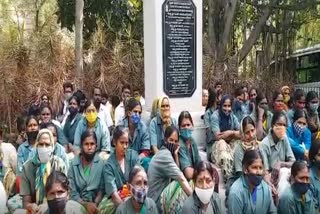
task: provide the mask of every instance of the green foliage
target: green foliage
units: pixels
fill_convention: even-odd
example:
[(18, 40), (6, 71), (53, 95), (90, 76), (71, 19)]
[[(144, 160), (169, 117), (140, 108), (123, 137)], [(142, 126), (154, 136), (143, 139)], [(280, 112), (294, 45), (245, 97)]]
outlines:
[[(142, 16), (142, 0), (84, 0), (84, 37), (88, 39), (97, 29), (97, 20), (100, 20), (104, 27), (106, 31), (113, 34), (113, 39), (127, 35), (124, 31), (130, 27), (137, 28), (136, 31), (141, 33), (137, 34), (137, 39), (141, 39), (143, 31)], [(65, 27), (71, 31), (72, 31), (75, 23), (75, 0), (58, 0), (58, 21), (61, 25), (61, 27)]]

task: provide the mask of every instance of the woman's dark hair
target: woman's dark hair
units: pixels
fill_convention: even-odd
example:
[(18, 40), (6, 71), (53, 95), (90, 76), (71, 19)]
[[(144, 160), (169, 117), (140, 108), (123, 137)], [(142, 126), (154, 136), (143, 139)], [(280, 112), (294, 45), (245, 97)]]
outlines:
[(257, 93), (258, 93), (258, 91), (255, 87), (251, 87), (253, 88), (250, 88), (249, 93), (248, 91), (249, 95), (250, 95), (253, 90)]
[(301, 89), (296, 89), (294, 92), (293, 96), (293, 100), (296, 101), (300, 100), (302, 97), (305, 97), (305, 94), (303, 90)]
[(95, 102), (94, 99), (90, 98), (91, 99), (86, 100), (84, 107), (85, 111), (91, 104), (95, 106)]
[(140, 102), (134, 98), (129, 98), (127, 102), (126, 101), (125, 112), (127, 113), (132, 111), (136, 106), (140, 106), (142, 109), (142, 106)]
[(273, 104), (275, 102), (279, 95), (282, 95), (283, 96), (281, 92), (282, 91), (276, 90), (278, 91), (274, 91), (272, 98)]
[(222, 109), (223, 105), (224, 104), (226, 100), (230, 100), (231, 104), (232, 107), (233, 105), (233, 97), (231, 95), (227, 94), (225, 95), (221, 98), (220, 105), (220, 109)]
[(58, 134), (57, 126), (51, 122), (50, 122), (46, 124), (44, 123), (40, 124), (40, 129), (46, 129), (44, 128), (48, 129), (49, 127), (53, 127), (55, 130), (56, 134)]
[(213, 107), (216, 103), (216, 92), (214, 90), (210, 89), (209, 90), (209, 94), (207, 106), (206, 105), (206, 110), (207, 110)]
[(291, 169), (291, 176), (293, 177), (297, 176), (298, 172), (302, 170), (307, 167), (308, 167), (306, 163), (303, 161), (295, 161), (292, 166)]
[(128, 129), (123, 126), (119, 125), (120, 126), (116, 126), (113, 132), (113, 142), (115, 146), (116, 143), (119, 139), (124, 133), (128, 133)]
[(258, 120), (259, 115), (260, 117), (259, 112), (259, 103), (264, 99), (266, 99), (266, 97), (264, 93), (256, 91), (257, 93), (257, 95), (255, 99), (255, 107), (256, 107), (255, 109), (257, 118)]
[(177, 134), (179, 138), (179, 131), (176, 127), (172, 126), (168, 126), (165, 131), (164, 136), (165, 140), (167, 140), (175, 131)]
[(256, 106), (258, 106), (260, 102), (264, 99), (266, 99), (266, 98), (265, 94), (261, 92), (257, 92), (257, 95), (255, 101)]
[(96, 133), (94, 131), (90, 130), (87, 130), (81, 134), (81, 147), (84, 141), (87, 137), (93, 137), (93, 138), (97, 144), (97, 140)]
[(129, 176), (129, 177), (128, 181), (131, 185), (134, 178), (138, 173), (142, 171), (145, 172), (144, 168), (140, 166), (134, 166), (134, 168), (130, 171)]
[(190, 113), (187, 111), (182, 111), (179, 116), (178, 120), (178, 124), (179, 128), (181, 127), (183, 119), (189, 119), (192, 125), (194, 125), (193, 122), (193, 120)]
[(279, 112), (275, 112), (272, 118), (271, 125), (272, 126), (274, 126), (278, 120), (282, 117), (284, 117), (286, 121), (287, 125), (288, 123), (287, 117), (285, 113), (286, 112), (280, 111)]
[(76, 101), (78, 106), (80, 105), (80, 100), (77, 96), (73, 95), (72, 95), (68, 101), (69, 104), (72, 100), (75, 100)]
[(234, 95), (235, 97), (243, 95), (244, 93), (243, 87), (238, 87), (240, 88), (236, 88), (234, 92)]
[(241, 127), (244, 133), (244, 131), (246, 126), (250, 124), (254, 126), (254, 128), (255, 126), (256, 128), (255, 123), (251, 117), (249, 116), (247, 116), (243, 118), (241, 126), (243, 127)]
[(79, 99), (77, 100), (81, 100), (79, 101), (84, 100), (86, 99), (86, 98), (85, 94), (80, 90), (78, 90), (72, 95), (75, 96)]
[(214, 169), (211, 163), (207, 161), (202, 161), (197, 164), (196, 164), (193, 178), (195, 182), (197, 178), (201, 172), (208, 170), (209, 174), (211, 175), (213, 179)]
[(67, 192), (69, 189), (69, 182), (67, 176), (63, 173), (59, 171), (55, 171), (55, 170), (51, 172), (51, 173), (48, 177), (45, 187), (45, 193), (47, 194), (55, 183), (60, 183), (63, 189), (64, 188)]
[(31, 115), (32, 116), (28, 116), (26, 119), (25, 126), (26, 128), (31, 120), (35, 120), (39, 126), (39, 121), (38, 120), (35, 116)]
[(318, 94), (314, 91), (310, 91), (307, 93), (306, 100), (306, 106), (308, 107), (310, 102), (314, 99), (317, 98), (318, 98)]
[(42, 111), (47, 108), (47, 110), (48, 108), (52, 116), (53, 113), (52, 108), (49, 106), (51, 105), (49, 105), (45, 103), (41, 105), (40, 108), (40, 115)]
[(303, 117), (306, 118), (306, 115), (304, 111), (300, 109), (296, 109), (294, 113), (293, 120), (293, 122), (297, 121), (298, 119)]
[(252, 164), (255, 160), (260, 159), (263, 161), (262, 155), (261, 154), (259, 150), (248, 150), (250, 151), (246, 151), (243, 158), (242, 163), (243, 168), (246, 169)]
[(118, 96), (114, 95), (112, 96), (111, 97), (110, 102), (113, 107), (116, 108), (120, 103), (120, 98)]
[(315, 157), (318, 153), (320, 149), (320, 139), (316, 139), (312, 142), (311, 147), (309, 151), (309, 159), (312, 165), (313, 161), (315, 161)]

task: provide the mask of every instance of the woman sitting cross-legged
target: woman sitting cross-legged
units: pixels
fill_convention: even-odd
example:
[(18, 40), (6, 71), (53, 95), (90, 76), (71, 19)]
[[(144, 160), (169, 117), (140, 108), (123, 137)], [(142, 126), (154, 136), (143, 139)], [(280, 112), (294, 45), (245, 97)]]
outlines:
[(49, 176), (45, 187), (46, 197), (47, 198), (48, 208), (45, 214), (85, 214), (87, 213), (85, 209), (78, 203), (69, 199), (69, 184), (67, 176), (63, 173), (58, 171), (53, 171)]
[(195, 190), (192, 195), (187, 198), (183, 205), (182, 213), (194, 214), (203, 213), (222, 213), (222, 207), (221, 200), (218, 194), (214, 190), (215, 183), (214, 170), (215, 170), (210, 162), (206, 161), (202, 161), (197, 164), (195, 168), (194, 178)]
[(221, 167), (224, 179), (224, 182), (226, 182), (228, 178), (232, 175), (233, 157), (234, 152), (235, 140), (240, 138), (240, 131), (239, 133), (240, 126), (237, 117), (233, 114), (232, 109), (233, 98), (229, 95), (225, 95), (221, 100), (220, 108), (213, 113), (212, 115), (210, 127), (214, 135), (215, 141), (213, 145), (212, 150), (211, 160), (216, 164)]
[(21, 176), (21, 180), (20, 193), (23, 199), (23, 208), (26, 209), (32, 213), (43, 213), (47, 209), (47, 205), (45, 195), (45, 187), (48, 177), (53, 170), (62, 172), (66, 174), (67, 170), (64, 161), (60, 158), (54, 155), (53, 156), (54, 144), (54, 139), (52, 134), (50, 130), (46, 129), (40, 130), (36, 140), (36, 149), (37, 151), (35, 155), (23, 165)]
[(151, 161), (149, 166), (148, 173), (149, 185), (148, 196), (154, 200), (158, 207), (159, 213), (180, 213), (182, 209), (183, 203), (186, 198), (192, 194), (192, 189), (188, 182), (183, 173), (179, 168), (179, 158), (178, 154), (180, 146), (179, 145), (179, 131), (174, 127), (169, 126), (165, 131), (164, 137), (166, 143), (160, 148), (159, 152), (155, 154)]
[(126, 201), (119, 205), (116, 211), (116, 214), (127, 214), (144, 213), (148, 213), (157, 214), (158, 212), (155, 202), (150, 198), (147, 197), (148, 184), (148, 180), (147, 175), (144, 169), (140, 166), (135, 166), (131, 171), (129, 175), (129, 180), (128, 180), (131, 197), (126, 200)]
[(295, 156), (296, 160), (304, 160), (308, 161), (309, 157), (308, 156), (311, 144), (311, 133), (309, 129), (307, 127), (307, 121), (305, 112), (302, 110), (298, 109), (294, 111), (293, 124), (287, 128), (287, 136), (290, 143), (291, 148)]
[(82, 205), (89, 214), (93, 214), (98, 212), (98, 206), (101, 201), (103, 196), (104, 184), (103, 173), (104, 163), (96, 151), (97, 147), (97, 138), (95, 132), (88, 130), (82, 134), (81, 139), (81, 144), (80, 146), (81, 150), (80, 155), (77, 156), (72, 160), (68, 175), (69, 176), (71, 200), (75, 201)]
[(129, 196), (129, 189), (127, 184), (129, 180), (129, 174), (135, 165), (139, 165), (139, 157), (137, 152), (133, 150), (129, 149), (129, 131), (122, 126), (118, 126), (114, 129), (113, 136), (113, 143), (115, 147), (114, 152), (110, 156), (105, 165), (104, 169), (105, 191), (105, 197), (100, 204), (99, 209), (101, 213), (114, 213), (119, 205), (123, 202), (125, 198)]
[(310, 188), (310, 177), (309, 170), (307, 164), (303, 161), (295, 161), (291, 168), (290, 188), (289, 186), (280, 197), (278, 209), (278, 214), (316, 214), (315, 205), (316, 207)]
[(141, 119), (142, 107), (139, 101), (138, 101), (134, 98), (130, 98), (127, 102), (125, 108), (126, 113), (126, 117), (122, 120), (120, 124), (125, 127), (129, 129), (129, 148), (136, 151), (139, 155), (140, 161), (141, 159), (141, 164), (146, 170), (148, 169), (148, 165), (150, 161), (149, 154), (150, 156), (150, 146), (151, 148), (150, 142), (149, 133), (145, 124)]
[(235, 181), (231, 187), (229, 196), (228, 201), (228, 214), (236, 214), (240, 213), (247, 214), (269, 214), (273, 213), (276, 214), (277, 210), (274, 204), (271, 191), (269, 186), (263, 179), (264, 171), (263, 160), (262, 156), (258, 150), (250, 150), (245, 153), (242, 163), (243, 171), (243, 175)]

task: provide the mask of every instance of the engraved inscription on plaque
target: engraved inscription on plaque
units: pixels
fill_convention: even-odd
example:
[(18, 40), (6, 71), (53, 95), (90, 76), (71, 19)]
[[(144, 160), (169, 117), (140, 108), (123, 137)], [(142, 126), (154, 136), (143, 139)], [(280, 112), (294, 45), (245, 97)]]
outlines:
[(167, 0), (162, 4), (163, 44), (163, 77), (164, 91), (170, 98), (176, 98), (191, 97), (195, 91), (197, 86), (196, 85), (196, 49), (196, 8), (192, 0)]

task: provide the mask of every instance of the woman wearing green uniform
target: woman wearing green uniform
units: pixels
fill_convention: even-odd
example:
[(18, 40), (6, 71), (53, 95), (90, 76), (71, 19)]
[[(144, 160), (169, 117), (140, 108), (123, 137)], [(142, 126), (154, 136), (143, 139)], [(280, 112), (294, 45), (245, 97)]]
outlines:
[(195, 184), (195, 190), (191, 196), (187, 198), (183, 205), (182, 213), (194, 214), (205, 213), (218, 213), (216, 214), (222, 213), (221, 199), (220, 199), (218, 194), (214, 192), (215, 181), (214, 174), (215, 170), (209, 161), (203, 161), (198, 163), (195, 167), (195, 171), (193, 179)]
[(74, 95), (69, 99), (68, 112), (69, 110), (69, 115), (66, 119), (64, 124), (63, 129), (64, 134), (67, 139), (68, 143), (69, 144), (65, 146), (66, 148), (67, 153), (72, 152), (73, 152), (74, 137), (77, 126), (82, 117), (81, 113), (79, 113), (80, 107), (80, 101), (78, 97)]
[(262, 140), (268, 133), (271, 127), (271, 122), (273, 115), (271, 111), (269, 111), (268, 105), (268, 101), (265, 95), (261, 92), (260, 91), (255, 99), (255, 108), (251, 114), (250, 116), (254, 121), (256, 125), (256, 132), (257, 138), (258, 140)]
[(189, 112), (187, 111), (182, 111), (178, 119), (180, 138), (179, 160), (180, 166), (181, 171), (183, 172), (185, 177), (189, 180), (193, 179), (194, 173), (194, 168), (196, 164), (200, 162), (199, 152), (198, 149), (197, 145), (194, 141), (194, 138), (192, 137), (193, 127), (193, 121), (191, 116)]
[(101, 213), (115, 213), (116, 209), (124, 200), (127, 197), (129, 192), (128, 188), (127, 183), (129, 179), (129, 174), (135, 165), (139, 165), (139, 157), (137, 152), (128, 148), (129, 146), (129, 135), (128, 130), (122, 126), (117, 126), (113, 133), (113, 143), (115, 147), (115, 151), (111, 154), (105, 165), (104, 169), (105, 191), (105, 197), (101, 203), (99, 209)]
[(264, 172), (263, 161), (261, 154), (258, 150), (250, 150), (245, 153), (243, 158), (242, 165), (244, 174), (234, 182), (230, 190), (228, 201), (228, 214), (269, 214), (273, 213), (276, 214), (277, 210), (274, 204), (271, 191), (269, 186), (263, 179)]
[(45, 187), (46, 196), (48, 205), (48, 209), (47, 210), (44, 214), (85, 214), (87, 213), (85, 209), (78, 203), (69, 199), (69, 184), (67, 176), (65, 174), (58, 171), (53, 171), (48, 178), (47, 183)]
[(52, 133), (47, 129), (40, 130), (36, 140), (36, 147), (37, 153), (23, 165), (21, 177), (20, 195), (22, 196), (23, 200), (23, 208), (29, 210), (33, 212), (37, 212), (45, 210), (47, 206), (46, 201), (44, 188), (46, 184), (48, 176), (50, 175), (53, 170), (62, 172), (66, 174), (67, 170), (65, 164), (62, 159), (58, 157), (53, 155), (54, 141)]
[(102, 199), (103, 195), (104, 183), (103, 174), (104, 162), (100, 158), (97, 152), (96, 153), (97, 141), (96, 134), (92, 131), (88, 130), (82, 134), (81, 139), (81, 153), (72, 160), (68, 175), (69, 177), (70, 186), (71, 200), (75, 201), (82, 205), (88, 213), (94, 213), (98, 212), (98, 206)]
[(76, 155), (78, 155), (80, 151), (81, 137), (82, 133), (83, 133), (88, 129), (94, 131), (96, 135), (97, 139), (97, 145), (96, 150), (100, 153), (99, 156), (104, 159), (107, 159), (109, 155), (107, 154), (109, 153), (111, 149), (110, 140), (110, 134), (107, 126), (106, 125), (98, 116), (97, 107), (96, 109), (94, 100), (91, 99), (86, 101), (85, 106), (85, 111), (84, 116), (79, 122), (76, 129), (74, 137), (74, 143), (73, 147)]
[(158, 209), (160, 213), (181, 213), (183, 203), (186, 198), (192, 194), (192, 189), (187, 180), (178, 166), (179, 164), (179, 158), (178, 154), (180, 146), (179, 145), (179, 131), (174, 127), (169, 126), (165, 131), (164, 138), (166, 143), (162, 146), (157, 154), (155, 154), (150, 163), (148, 171), (149, 187), (148, 192), (148, 196), (156, 202)]
[(320, 139), (316, 139), (312, 144), (309, 152), (310, 168), (310, 180), (312, 193), (317, 205), (318, 213), (320, 210)]
[(310, 188), (310, 177), (309, 170), (307, 164), (303, 161), (295, 161), (291, 168), (291, 186), (284, 191), (280, 198), (278, 208), (278, 214), (316, 214), (315, 205), (316, 207)]
[(212, 146), (214, 142), (214, 138), (213, 133), (210, 127), (211, 121), (211, 115), (213, 114), (217, 107), (217, 100), (216, 93), (213, 89), (209, 90), (209, 96), (208, 101), (203, 119), (204, 119), (204, 123), (206, 127), (206, 145), (207, 159), (210, 161), (211, 158)]
[(153, 153), (156, 154), (165, 142), (164, 135), (165, 130), (168, 126), (172, 126), (177, 127), (177, 121), (173, 118), (171, 116), (169, 97), (160, 97), (158, 101), (158, 111), (156, 116), (152, 119), (151, 119), (149, 127), (150, 141)]
[(245, 116), (242, 120), (240, 124), (240, 129), (241, 139), (239, 142), (235, 147), (234, 155), (233, 174), (228, 180), (226, 187), (226, 198), (228, 197), (229, 191), (232, 185), (237, 179), (243, 175), (243, 170), (242, 163), (244, 156), (245, 152), (248, 151), (252, 150), (259, 149), (260, 143), (257, 139), (256, 133), (256, 129), (255, 124), (253, 120), (250, 116)]
[(131, 197), (126, 200), (126, 201), (119, 205), (116, 211), (116, 214), (134, 214), (138, 213), (145, 214), (151, 213), (153, 214), (157, 214), (158, 212), (155, 202), (150, 198), (147, 197), (148, 184), (148, 180), (147, 175), (143, 168), (139, 166), (135, 166), (131, 171), (129, 175), (129, 188), (131, 193)]
[(138, 101), (134, 98), (130, 98), (127, 103), (125, 108), (126, 114), (126, 116), (121, 123), (121, 125), (129, 129), (129, 148), (136, 151), (139, 155), (139, 157), (141, 161), (141, 165), (147, 170), (150, 160), (149, 156), (150, 154), (150, 146), (151, 148), (150, 142), (149, 133), (145, 124), (141, 119), (142, 107), (139, 101)]

